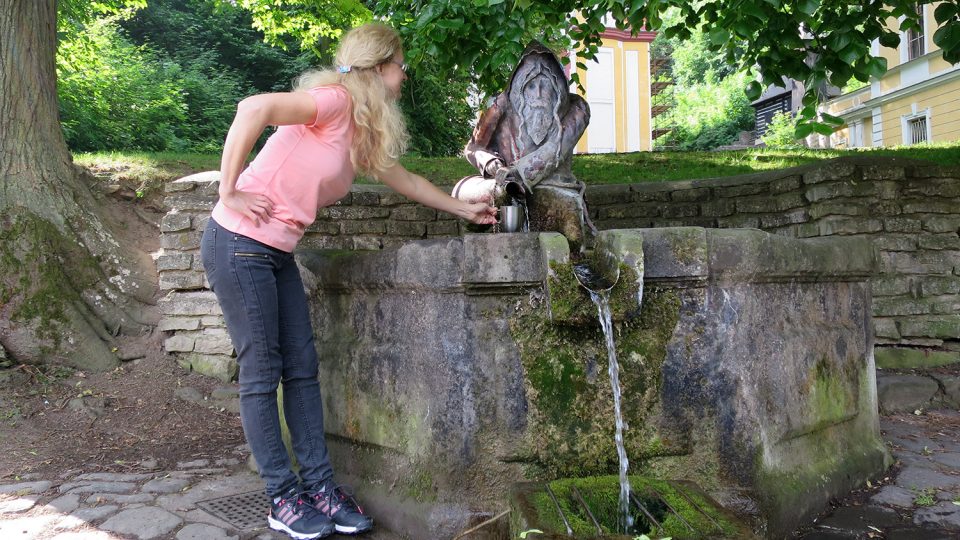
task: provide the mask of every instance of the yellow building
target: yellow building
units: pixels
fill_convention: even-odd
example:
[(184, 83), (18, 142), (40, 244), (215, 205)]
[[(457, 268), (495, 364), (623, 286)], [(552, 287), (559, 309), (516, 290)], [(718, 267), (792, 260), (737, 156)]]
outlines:
[[(843, 118), (846, 123), (828, 138), (822, 137), (818, 145), (834, 147), (874, 147), (960, 140), (960, 65), (951, 65), (942, 59), (942, 52), (931, 40), (938, 26), (933, 16), (938, 3), (920, 5), (923, 31), (901, 31), (901, 43), (896, 49), (881, 47), (876, 39), (872, 45), (872, 55), (887, 58), (888, 70), (884, 76), (861, 89), (844, 94), (825, 103), (822, 109), (831, 114)], [(890, 19), (887, 27), (898, 28), (902, 19)]]
[[(602, 42), (595, 62), (579, 60), (587, 66), (586, 70), (579, 67), (577, 72), (585, 91), (580, 92), (590, 106), (591, 118), (588, 128), (578, 143), (576, 151), (580, 153), (593, 153), (647, 151), (652, 149), (650, 44), (657, 33), (642, 31), (632, 36), (629, 31), (618, 30), (610, 25), (602, 35)], [(572, 57), (570, 65), (575, 66), (578, 59)]]

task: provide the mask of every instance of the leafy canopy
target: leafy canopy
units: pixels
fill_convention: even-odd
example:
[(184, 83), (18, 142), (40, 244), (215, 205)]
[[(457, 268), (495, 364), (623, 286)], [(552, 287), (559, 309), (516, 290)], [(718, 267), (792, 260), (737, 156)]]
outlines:
[[(723, 54), (726, 63), (742, 71), (758, 68), (759, 78), (748, 85), (747, 96), (757, 99), (768, 84), (780, 84), (783, 76), (802, 81), (807, 89), (797, 134), (802, 137), (812, 132), (830, 133), (840, 119), (826, 115), (816, 122), (816, 105), (828, 83), (843, 88), (852, 78), (863, 82), (886, 73), (886, 60), (871, 54), (871, 43), (875, 38), (885, 47), (896, 47), (900, 41), (899, 31), (917, 27), (916, 2), (905, 0), (696, 0), (553, 0), (549, 2), (489, 0), (384, 0), (375, 2), (374, 13), (392, 21), (403, 34), (413, 62), (429, 54), (444, 68), (472, 72), (481, 89), (489, 94), (502, 88), (510, 67), (514, 66), (527, 40), (535, 38), (581, 51), (582, 58), (594, 60), (607, 20), (622, 29), (663, 31), (667, 36), (688, 39), (695, 34), (706, 34), (706, 48)], [(932, 38), (949, 63), (960, 61), (960, 8), (955, 0), (940, 3), (934, 12), (940, 27)], [(680, 16), (665, 22), (665, 14), (672, 8), (680, 11)], [(899, 27), (887, 28), (887, 20), (894, 21), (903, 16)]]

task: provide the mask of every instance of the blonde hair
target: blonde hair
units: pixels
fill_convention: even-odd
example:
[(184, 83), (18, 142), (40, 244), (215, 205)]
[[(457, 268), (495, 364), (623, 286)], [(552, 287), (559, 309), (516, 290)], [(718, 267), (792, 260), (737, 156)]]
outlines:
[[(334, 84), (340, 84), (346, 88), (352, 99), (355, 128), (351, 149), (351, 161), (358, 171), (369, 174), (384, 170), (394, 165), (406, 149), (409, 138), (403, 115), (395, 98), (390, 96), (376, 67), (390, 61), (402, 48), (399, 36), (393, 28), (379, 23), (367, 23), (351, 30), (342, 39), (335, 58), (335, 67), (309, 71), (300, 76), (293, 87), (296, 91)], [(350, 70), (344, 73), (340, 71), (341, 66)]]

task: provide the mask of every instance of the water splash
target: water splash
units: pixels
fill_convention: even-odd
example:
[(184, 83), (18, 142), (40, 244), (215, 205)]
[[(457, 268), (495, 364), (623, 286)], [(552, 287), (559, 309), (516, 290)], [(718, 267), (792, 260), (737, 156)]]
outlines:
[(611, 311), (609, 303), (609, 297), (607, 289), (596, 292), (590, 290), (591, 298), (598, 308), (599, 316), (605, 338), (608, 351), (609, 373), (614, 399), (615, 429), (615, 439), (619, 461), (619, 481), (620, 485), (618, 530), (625, 533), (633, 527), (633, 519), (629, 509), (629, 500), (630, 486), (627, 474), (629, 463), (625, 448), (623, 436), (624, 426), (621, 409), (621, 388), (619, 380), (619, 367), (614, 342)]

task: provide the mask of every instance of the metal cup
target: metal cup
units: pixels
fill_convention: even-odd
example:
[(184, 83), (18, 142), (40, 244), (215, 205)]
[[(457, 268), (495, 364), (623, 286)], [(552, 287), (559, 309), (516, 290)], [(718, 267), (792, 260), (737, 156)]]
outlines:
[(499, 206), (499, 227), (502, 232), (515, 232), (519, 230), (523, 221), (523, 208), (518, 205)]

